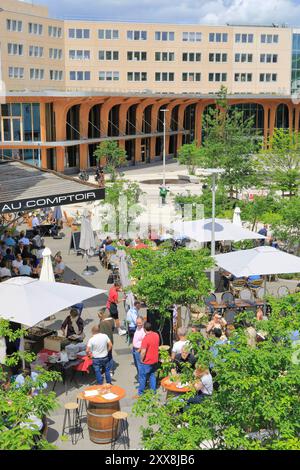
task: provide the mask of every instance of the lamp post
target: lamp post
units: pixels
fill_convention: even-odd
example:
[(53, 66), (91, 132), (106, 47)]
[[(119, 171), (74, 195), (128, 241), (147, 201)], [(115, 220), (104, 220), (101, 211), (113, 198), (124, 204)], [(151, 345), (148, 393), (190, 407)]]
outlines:
[[(215, 204), (216, 182), (216, 177), (219, 175), (224, 173), (225, 171), (224, 169), (216, 168), (212, 168), (210, 169), (204, 170), (201, 172), (208, 176), (212, 176), (212, 217), (211, 240), (211, 255), (212, 259), (214, 259), (215, 253)], [(215, 288), (215, 269), (216, 268), (212, 267), (210, 275), (211, 285), (212, 283), (213, 288)]]
[(163, 123), (163, 187), (165, 187), (166, 175), (166, 113), (170, 110), (166, 109), (162, 109), (161, 112), (163, 112), (164, 116)]

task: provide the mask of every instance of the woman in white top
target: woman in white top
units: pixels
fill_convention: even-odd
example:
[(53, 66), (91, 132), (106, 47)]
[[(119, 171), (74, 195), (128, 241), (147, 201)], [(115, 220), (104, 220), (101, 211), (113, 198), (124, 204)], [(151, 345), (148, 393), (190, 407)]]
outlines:
[(196, 368), (194, 372), (194, 376), (196, 380), (194, 384), (194, 387), (197, 392), (197, 394), (189, 399), (187, 403), (188, 406), (192, 404), (199, 404), (207, 397), (211, 396), (213, 393), (213, 380), (208, 368), (200, 366)]

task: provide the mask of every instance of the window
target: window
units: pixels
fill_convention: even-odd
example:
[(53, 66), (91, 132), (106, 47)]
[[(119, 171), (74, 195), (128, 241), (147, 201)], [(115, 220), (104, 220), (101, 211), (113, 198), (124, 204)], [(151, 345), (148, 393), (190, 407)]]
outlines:
[(62, 28), (57, 26), (48, 26), (48, 35), (51, 37), (57, 38), (61, 38), (62, 36)]
[(227, 53), (209, 53), (209, 61), (212, 62), (227, 62)]
[(119, 72), (117, 71), (100, 71), (99, 74), (99, 80), (114, 81), (119, 81)]
[(44, 52), (44, 48), (39, 46), (29, 46), (29, 56), (32, 57), (43, 57)]
[(147, 31), (132, 30), (128, 30), (130, 31), (127, 31), (127, 40), (147, 40)]
[(182, 81), (190, 81), (188, 82), (200, 81), (201, 79), (201, 73), (190, 73), (184, 72), (186, 73), (182, 73)]
[(223, 82), (227, 81), (227, 73), (209, 73), (209, 81), (212, 82), (218, 82), (222, 81)]
[(8, 54), (11, 55), (17, 55), (22, 56), (23, 54), (23, 45), (21, 44), (12, 43), (8, 43)]
[(109, 40), (111, 39), (116, 40), (114, 39), (119, 39), (119, 30), (103, 29), (99, 29), (98, 32), (98, 38), (101, 39), (105, 39)]
[(22, 67), (9, 67), (9, 78), (19, 79), (23, 79), (24, 77), (24, 68)]
[(69, 50), (69, 59), (74, 60), (90, 60), (90, 50)]
[(128, 72), (127, 75), (127, 80), (130, 81), (147, 81), (147, 72)]
[(40, 35), (44, 34), (43, 33), (43, 26), (42, 24), (32, 23), (30, 22), (28, 25), (28, 30), (29, 34)]
[(260, 62), (263, 63), (277, 63), (278, 59), (278, 55), (276, 54), (261, 54), (260, 57)]
[(30, 79), (33, 80), (43, 80), (44, 78), (44, 69), (39, 69), (31, 68), (30, 71)]
[(69, 38), (72, 39), (89, 39), (90, 37), (90, 30), (88, 29), (75, 29), (71, 28), (70, 30), (69, 28)]
[(252, 73), (235, 73), (234, 78), (235, 82), (251, 82), (252, 80)]
[(240, 53), (236, 53), (235, 56), (235, 62), (240, 62), (244, 63), (245, 62), (252, 63), (253, 59), (253, 54)]
[(279, 42), (279, 38), (277, 34), (262, 34), (261, 37), (261, 43), (266, 43), (268, 44), (273, 43), (277, 43)]
[(155, 61), (174, 61), (175, 59), (175, 53), (173, 52), (155, 52)]
[(182, 35), (182, 41), (187, 42), (201, 42), (202, 38), (202, 33), (200, 32), (183, 32)]
[(226, 33), (209, 33), (209, 42), (228, 42), (228, 34)]
[(261, 73), (260, 76), (260, 82), (276, 82), (277, 80), (277, 75), (276, 73), (270, 74), (272, 73)]
[(8, 31), (13, 32), (22, 32), (23, 28), (23, 26), (22, 21), (13, 20), (11, 19), (7, 19), (6, 22), (6, 26)]
[(57, 81), (61, 81), (63, 78), (63, 72), (59, 70), (50, 70), (50, 80)]
[(52, 48), (50, 48), (49, 51), (49, 58), (52, 59), (62, 59), (62, 49)]
[(163, 32), (158, 31), (160, 32), (155, 32), (155, 40), (162, 41), (174, 41), (175, 37), (175, 33), (173, 32), (167, 32), (163, 31)]
[(174, 81), (174, 73), (172, 72), (156, 72), (155, 75), (155, 81)]
[(70, 79), (71, 81), (75, 80), (77, 81), (81, 81), (85, 80), (86, 81), (90, 80), (90, 71), (70, 71)]
[(197, 53), (191, 52), (193, 53), (182, 53), (182, 61), (187, 62), (200, 62), (201, 60), (201, 53)]
[(147, 59), (147, 52), (139, 51), (127, 51), (127, 60), (130, 61), (146, 61)]
[(239, 34), (235, 34), (235, 42), (238, 43), (253, 43), (254, 35), (252, 34), (243, 34), (237, 33)]
[(99, 51), (99, 60), (115, 60), (115, 61), (119, 60), (119, 51), (106, 51), (103, 50)]

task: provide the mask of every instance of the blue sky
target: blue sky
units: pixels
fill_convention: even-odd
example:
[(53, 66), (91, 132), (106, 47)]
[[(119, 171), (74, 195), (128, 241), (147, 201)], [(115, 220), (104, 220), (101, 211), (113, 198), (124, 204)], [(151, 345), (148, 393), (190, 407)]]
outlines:
[(233, 23), (268, 24), (274, 23), (279, 24), (287, 24), (291, 26), (300, 26), (300, 0), (33, 0), (33, 3), (43, 3), (49, 6), (51, 16), (60, 17), (69, 17), (81, 19), (97, 19), (121, 21), (134, 21), (188, 23), (219, 24)]

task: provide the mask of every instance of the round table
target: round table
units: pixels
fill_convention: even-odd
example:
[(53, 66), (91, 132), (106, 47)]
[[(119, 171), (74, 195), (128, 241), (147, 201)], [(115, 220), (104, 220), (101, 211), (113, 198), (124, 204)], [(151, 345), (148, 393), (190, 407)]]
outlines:
[[(103, 390), (108, 384), (92, 386), (85, 389), (78, 397), (88, 402), (87, 416), (88, 420), (87, 420), (89, 432), (90, 440), (98, 444), (106, 444), (111, 442), (114, 434), (113, 426), (118, 426), (117, 423), (113, 424), (113, 413), (120, 411), (120, 400), (125, 397), (126, 393), (124, 389), (115, 385), (111, 385), (110, 391), (106, 392)], [(106, 399), (100, 394), (96, 396), (86, 396), (85, 391), (97, 391), (103, 392), (101, 394), (112, 393), (118, 396), (112, 399)]]
[(167, 398), (171, 396), (177, 395), (179, 394), (186, 393), (191, 391), (191, 387), (189, 386), (184, 387), (182, 388), (178, 388), (176, 384), (176, 382), (170, 382), (170, 377), (168, 376), (169, 377), (165, 377), (161, 382), (162, 387), (167, 391)]

